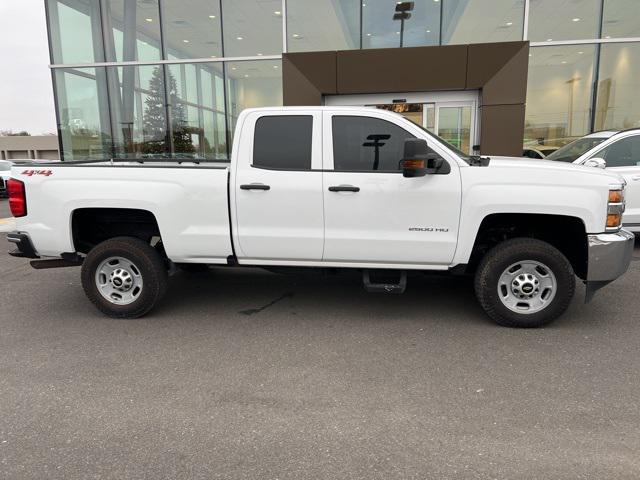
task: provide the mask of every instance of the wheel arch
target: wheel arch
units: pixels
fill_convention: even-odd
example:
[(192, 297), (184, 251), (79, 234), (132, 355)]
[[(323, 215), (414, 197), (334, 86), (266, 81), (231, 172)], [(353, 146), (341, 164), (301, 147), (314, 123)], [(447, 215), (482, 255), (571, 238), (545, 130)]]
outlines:
[(564, 215), (525, 213), (496, 213), (485, 216), (482, 220), (476, 234), (470, 257), (465, 269), (467, 273), (474, 273), (482, 258), (492, 247), (505, 240), (521, 237), (534, 238), (547, 242), (559, 250), (569, 261), (576, 275), (582, 279), (586, 278), (588, 266), (588, 242), (584, 221), (579, 217)]
[(71, 229), (72, 243), (76, 252), (86, 253), (103, 241), (122, 236), (137, 238), (150, 244), (155, 237), (161, 238), (159, 225), (155, 215), (150, 211), (145, 209), (101, 207), (87, 207), (73, 210), (71, 214)]

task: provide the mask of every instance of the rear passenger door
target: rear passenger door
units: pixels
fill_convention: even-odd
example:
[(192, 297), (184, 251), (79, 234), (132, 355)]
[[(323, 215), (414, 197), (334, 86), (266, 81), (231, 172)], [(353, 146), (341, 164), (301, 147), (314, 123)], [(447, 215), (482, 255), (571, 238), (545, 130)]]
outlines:
[(234, 243), (237, 248), (236, 255), (246, 263), (265, 264), (275, 261), (280, 264), (284, 261), (318, 261), (322, 259), (324, 235), (321, 141), (321, 113), (317, 111), (296, 110), (295, 112), (275, 112), (255, 111), (245, 117), (244, 124), (236, 126), (241, 138), (234, 145), (238, 150), (236, 170), (232, 186), (235, 199), (235, 214)]

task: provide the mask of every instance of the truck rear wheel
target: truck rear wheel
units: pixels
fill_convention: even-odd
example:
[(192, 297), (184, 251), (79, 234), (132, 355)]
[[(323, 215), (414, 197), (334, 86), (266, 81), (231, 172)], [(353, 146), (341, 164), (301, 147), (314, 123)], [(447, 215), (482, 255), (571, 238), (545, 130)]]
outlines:
[(511, 327), (529, 328), (543, 326), (553, 321), (567, 309), (575, 292), (575, 276), (570, 263), (562, 253), (550, 244), (539, 240), (528, 238), (517, 238), (502, 242), (489, 251), (482, 260), (475, 277), (475, 289), (477, 298), (487, 314), (500, 325)]
[(81, 278), (85, 293), (95, 306), (108, 316), (119, 318), (139, 318), (152, 309), (165, 292), (167, 284), (167, 271), (160, 255), (155, 249), (140, 239), (128, 237), (118, 237), (101, 242), (89, 252), (82, 266)]

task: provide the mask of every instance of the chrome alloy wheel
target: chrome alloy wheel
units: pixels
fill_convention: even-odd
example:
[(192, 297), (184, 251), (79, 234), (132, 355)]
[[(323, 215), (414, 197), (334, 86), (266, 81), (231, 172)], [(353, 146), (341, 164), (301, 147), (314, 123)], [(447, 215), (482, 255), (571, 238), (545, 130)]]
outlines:
[(137, 266), (128, 259), (121, 257), (109, 257), (100, 263), (96, 271), (95, 278), (96, 287), (102, 296), (110, 302), (117, 305), (127, 305), (132, 303), (140, 296), (143, 286), (143, 281), (141, 273)]
[(549, 267), (537, 261), (527, 260), (512, 264), (503, 271), (498, 282), (498, 294), (503, 305), (512, 311), (523, 314), (532, 314), (541, 311), (551, 303), (556, 294), (558, 286), (555, 276)]

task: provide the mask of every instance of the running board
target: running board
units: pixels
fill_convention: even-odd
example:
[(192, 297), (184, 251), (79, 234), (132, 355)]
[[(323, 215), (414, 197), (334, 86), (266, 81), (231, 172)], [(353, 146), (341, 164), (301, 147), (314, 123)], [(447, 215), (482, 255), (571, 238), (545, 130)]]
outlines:
[[(363, 270), (363, 282), (365, 290), (370, 293), (386, 293), (401, 294), (405, 292), (407, 283), (407, 276), (406, 271), (393, 271), (393, 274), (388, 271)], [(372, 275), (374, 278), (372, 281)]]

